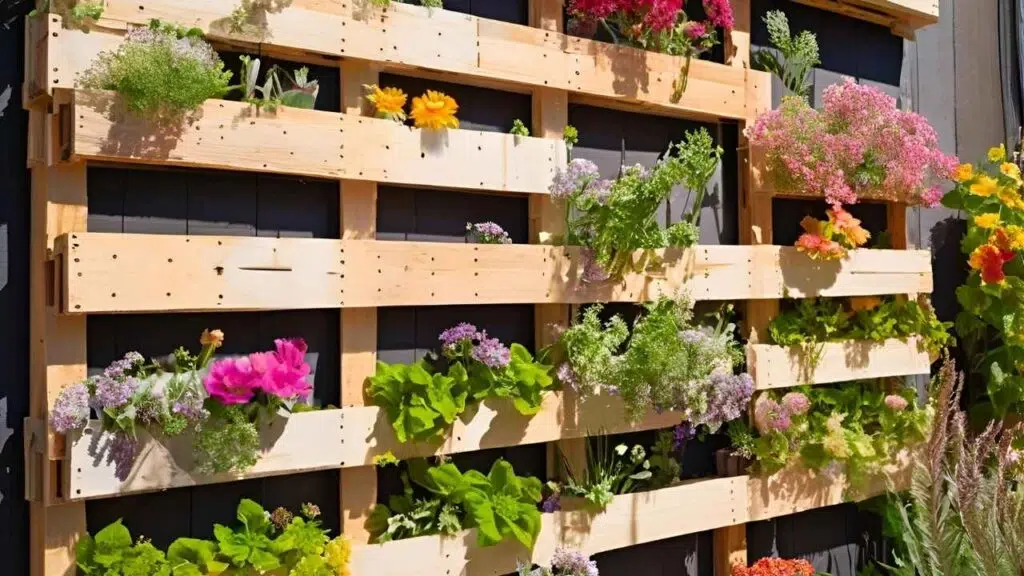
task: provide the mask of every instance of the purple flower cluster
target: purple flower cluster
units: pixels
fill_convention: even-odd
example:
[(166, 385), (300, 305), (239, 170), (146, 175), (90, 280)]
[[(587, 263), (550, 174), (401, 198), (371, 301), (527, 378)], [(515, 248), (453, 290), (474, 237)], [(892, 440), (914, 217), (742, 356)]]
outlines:
[(552, 492), (549, 496), (542, 501), (541, 508), (544, 513), (553, 513), (561, 510), (560, 494), (557, 492)]
[(553, 200), (560, 201), (584, 193), (591, 193), (600, 200), (606, 199), (611, 187), (611, 181), (601, 179), (597, 165), (592, 161), (584, 159), (572, 159), (565, 170), (559, 169), (549, 190)]
[(171, 412), (182, 416), (191, 421), (196, 422), (204, 420), (209, 416), (209, 412), (204, 408), (204, 400), (200, 394), (195, 389), (188, 387), (185, 391), (174, 403), (171, 407)]
[(140, 353), (132, 351), (127, 353), (122, 359), (115, 361), (104, 370), (103, 376), (110, 379), (119, 379), (127, 375), (133, 375), (136, 368), (144, 363), (145, 359)]
[(129, 402), (139, 386), (139, 381), (132, 377), (111, 378), (103, 375), (95, 378), (95, 390), (93, 400), (94, 406), (97, 410), (111, 408), (118, 408)]
[(803, 415), (810, 409), (810, 402), (806, 395), (800, 392), (789, 392), (782, 397), (781, 402), (781, 408), (791, 415)]
[(553, 556), (551, 562), (551, 567), (553, 572), (561, 576), (599, 576), (599, 573), (596, 562), (590, 559), (589, 557), (578, 551), (561, 548), (557, 548)]
[(135, 461), (137, 450), (137, 440), (122, 432), (114, 434), (107, 447), (107, 462), (115, 464), (115, 477), (122, 481), (127, 480)]
[(673, 428), (673, 450), (681, 452), (685, 447), (687, 441), (695, 437), (696, 433), (695, 427), (688, 421), (684, 421)]
[(491, 368), (498, 369), (506, 367), (510, 361), (510, 350), (496, 338), (489, 338), (486, 331), (478, 331), (477, 327), (468, 323), (461, 323), (453, 327), (445, 330), (438, 337), (447, 352), (453, 352), (463, 343), (468, 341), (472, 346), (470, 354), (473, 359)]
[(570, 387), (573, 391), (578, 391), (578, 377), (575, 371), (569, 362), (562, 362), (556, 370), (556, 376), (561, 383)]
[(706, 425), (713, 430), (718, 428), (725, 423), (740, 418), (747, 406), (752, 396), (754, 389), (753, 381), (750, 375), (746, 373), (736, 375), (724, 370), (714, 370), (709, 377), (710, 390), (707, 409), (697, 423)]
[(80, 382), (68, 386), (62, 389), (58, 396), (50, 413), (50, 424), (57, 433), (63, 434), (84, 427), (88, 420), (90, 411), (89, 404), (89, 393), (85, 383)]
[(493, 222), (489, 221), (475, 224), (471, 223), (466, 224), (467, 235), (471, 242), (486, 244), (511, 244), (512, 240), (506, 231), (499, 225)]
[(785, 431), (792, 425), (791, 416), (779, 403), (763, 394), (755, 404), (754, 411), (754, 424), (759, 433), (766, 434), (776, 431)]

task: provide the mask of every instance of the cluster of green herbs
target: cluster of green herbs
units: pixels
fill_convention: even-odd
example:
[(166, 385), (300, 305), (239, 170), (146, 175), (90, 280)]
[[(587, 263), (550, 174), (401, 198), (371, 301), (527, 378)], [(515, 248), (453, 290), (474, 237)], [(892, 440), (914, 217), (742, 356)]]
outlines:
[[(713, 330), (698, 329), (693, 314), (691, 301), (685, 295), (674, 299), (665, 297), (644, 305), (644, 312), (634, 323), (631, 331), (621, 316), (616, 315), (606, 322), (600, 320), (602, 305), (587, 306), (579, 320), (563, 332), (554, 353), (563, 356), (571, 371), (560, 369), (558, 375), (563, 384), (568, 384), (584, 397), (596, 394), (603, 390), (621, 395), (627, 417), (632, 421), (640, 421), (651, 409), (686, 410), (692, 422), (699, 423), (709, 411), (709, 379), (714, 371), (722, 371), (730, 375), (743, 361), (743, 350), (733, 336), (735, 325), (727, 321), (727, 314), (720, 314)], [(707, 422), (712, 428), (717, 423)]]
[[(566, 192), (569, 244), (588, 246), (593, 251), (595, 260), (610, 276), (617, 276), (627, 269), (642, 271), (653, 262), (649, 250), (668, 247), (690, 247), (698, 242), (700, 217), (708, 183), (716, 170), (722, 154), (721, 147), (715, 146), (709, 133), (703, 128), (685, 134), (685, 141), (672, 146), (651, 170), (639, 165), (627, 167), (617, 179), (609, 184), (607, 194), (595, 193), (584, 186)], [(679, 221), (663, 229), (658, 222), (658, 211), (677, 185), (682, 185), (695, 194), (691, 210)], [(634, 253), (642, 249), (644, 255), (636, 259)]]
[(821, 345), (827, 342), (850, 340), (865, 340), (875, 342), (882, 342), (889, 339), (906, 339), (913, 336), (920, 337), (922, 344), (933, 355), (952, 343), (951, 329), (952, 323), (940, 321), (928, 301), (924, 298), (913, 300), (897, 296), (882, 298), (851, 298), (847, 301), (825, 298), (799, 300), (795, 306), (778, 315), (770, 324), (768, 330), (773, 343), (782, 346), (810, 347), (814, 352), (813, 356), (820, 356)]
[(29, 14), (30, 18), (52, 13), (61, 14), (64, 26), (69, 28), (84, 29), (91, 23), (101, 18), (104, 11), (104, 4), (102, 0), (41, 0), (36, 7)]
[(566, 478), (564, 482), (549, 482), (547, 488), (560, 498), (575, 497), (584, 499), (588, 507), (602, 511), (611, 503), (614, 496), (636, 492), (655, 490), (673, 485), (679, 481), (681, 472), (680, 451), (676, 448), (673, 431), (660, 431), (649, 458), (643, 446), (636, 444), (630, 447), (623, 443), (610, 448), (607, 436), (602, 435), (587, 441), (586, 470), (574, 470), (570, 462), (561, 454), (561, 459)]
[(281, 106), (305, 109), (314, 109), (319, 89), (318, 80), (308, 80), (309, 69), (305, 67), (298, 68), (293, 74), (278, 66), (273, 66), (265, 73), (263, 86), (258, 85), (258, 81), (261, 64), (261, 59), (242, 55), (240, 59), (242, 64), (241, 76), (243, 84), (230, 87), (229, 90), (240, 90), (242, 94), (242, 101), (253, 105), (257, 108), (273, 112)]
[(315, 505), (302, 505), (301, 516), (294, 516), (282, 507), (270, 515), (256, 502), (244, 498), (237, 507), (239, 526), (231, 527), (218, 524), (214, 525), (214, 541), (180, 537), (164, 552), (145, 539), (134, 541), (127, 527), (119, 520), (99, 531), (94, 537), (87, 535), (78, 543), (76, 550), (77, 564), (82, 574), (100, 576), (110, 575), (131, 576), (200, 576), (204, 574), (287, 574), (291, 576), (348, 576), (350, 545), (344, 537), (330, 539), (317, 518), (321, 512)]
[(373, 404), (383, 408), (399, 442), (428, 442), (442, 438), (457, 418), (473, 405), (490, 398), (507, 398), (522, 415), (534, 415), (540, 408), (544, 392), (554, 388), (554, 380), (550, 374), (551, 366), (536, 361), (526, 348), (514, 343), (509, 350), (509, 362), (503, 367), (492, 367), (472, 357), (470, 349), (473, 343), (466, 340), (453, 349), (445, 349), (443, 358), (428, 357), (412, 365), (378, 362), (375, 375), (368, 379), (367, 393)]
[[(860, 487), (892, 461), (901, 449), (920, 443), (927, 436), (934, 412), (933, 406), (919, 407), (915, 389), (903, 386), (892, 392), (883, 380), (859, 383), (847, 383), (834, 387), (804, 387), (795, 392), (766, 392), (755, 400), (753, 426), (742, 419), (731, 422), (728, 431), (737, 455), (755, 460), (761, 472), (771, 474), (797, 460), (807, 467), (834, 476), (845, 472), (851, 487)], [(806, 404), (801, 410), (793, 411), (788, 408), (786, 395), (799, 395)]]
[(819, 49), (815, 33), (805, 30), (792, 37), (785, 12), (774, 10), (766, 13), (763, 19), (774, 51), (767, 49), (756, 50), (752, 55), (752, 68), (775, 74), (789, 91), (798, 96), (809, 97), (811, 85), (809, 78), (811, 72), (816, 65), (820, 64)]
[(538, 506), (542, 496), (542, 483), (538, 478), (516, 476), (511, 464), (502, 459), (496, 461), (486, 476), (475, 469), (462, 473), (451, 461), (431, 466), (425, 459), (407, 460), (401, 474), (404, 490), (402, 494), (390, 497), (388, 504), (375, 505), (366, 523), (373, 542), (384, 542), (434, 534), (452, 535), (463, 529), (477, 528), (477, 543), (481, 546), (492, 546), (506, 540), (516, 541), (531, 550), (540, 531), (540, 514)]

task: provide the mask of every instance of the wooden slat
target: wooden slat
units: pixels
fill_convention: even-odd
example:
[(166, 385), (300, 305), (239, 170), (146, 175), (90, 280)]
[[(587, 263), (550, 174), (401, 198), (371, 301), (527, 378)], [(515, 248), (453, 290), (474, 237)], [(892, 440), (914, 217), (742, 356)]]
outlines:
[[(258, 46), (261, 53), (286, 59), (343, 58), (376, 63), (384, 70), (400, 72), (422, 68), (471, 80), (502, 83), (519, 89), (556, 88), (632, 106), (635, 111), (654, 108), (665, 114), (703, 119), (719, 118), (742, 119), (749, 115), (741, 96), (748, 76), (768, 74), (696, 59), (689, 69), (688, 89), (674, 103), (671, 86), (683, 66), (680, 58), (578, 38), (558, 33), (436, 9), (394, 3), (386, 10), (368, 8), (361, 2), (326, 2), (319, 0), (298, 0), (279, 12), (265, 14), (267, 34), (231, 34), (225, 16), (235, 8), (234, 0), (112, 0), (106, 3), (102, 27), (91, 30), (90, 35), (107, 35), (115, 47), (119, 37), (109, 30), (130, 25), (146, 25), (151, 18), (202, 28), (216, 42), (247, 47)], [(53, 87), (70, 87), (75, 74), (85, 69), (94, 56), (92, 52), (61, 84)], [(85, 34), (71, 32), (69, 38), (77, 39)]]
[[(547, 565), (557, 547), (563, 546), (579, 550), (588, 555), (699, 532), (743, 522), (746, 515), (743, 505), (746, 500), (747, 476), (694, 481), (662, 490), (617, 496), (604, 512), (597, 514), (585, 511), (564, 511), (543, 515), (540, 535), (532, 553), (532, 562)], [(352, 574), (372, 574), (376, 576), (407, 576), (414, 564), (416, 572), (424, 574), (460, 574), (464, 576), (490, 576), (515, 572), (517, 560), (526, 562), (531, 556), (530, 552), (510, 542), (487, 548), (476, 546), (475, 530), (468, 530), (453, 538), (423, 537), (376, 545), (354, 547), (351, 564)]]
[(791, 247), (705, 246), (684, 250), (663, 250), (664, 272), (657, 275), (628, 274), (620, 283), (591, 284), (580, 281), (578, 248), (524, 245), (490, 245), (314, 239), (78, 233), (61, 239), (59, 245), (63, 310), (68, 313), (282, 309), (507, 303), (584, 303), (602, 301), (641, 302), (687, 290), (696, 300), (732, 300), (791, 297), (875, 295), (889, 293), (930, 293), (932, 288), (929, 254), (924, 251), (858, 250), (842, 261), (818, 265)]
[(429, 131), (414, 129), (389, 121), (352, 115), (282, 107), (274, 114), (259, 112), (245, 103), (209, 99), (197, 113), (200, 118), (182, 128), (180, 133), (163, 131), (124, 110), (119, 98), (112, 92), (73, 91), (74, 128), (70, 148), (73, 160), (93, 160), (239, 170), (416, 185), (540, 194), (546, 194), (557, 169), (565, 164), (565, 145), (559, 141), (469, 130)]
[(715, 557), (714, 572), (715, 576), (731, 576), (734, 566), (746, 566), (748, 557), (747, 553), (746, 524), (739, 524), (718, 529), (714, 531), (713, 549)]
[(939, 18), (939, 0), (794, 0), (799, 3), (822, 9), (890, 28), (893, 34), (913, 40), (915, 30), (937, 23)]
[[(531, 417), (523, 416), (506, 400), (487, 401), (455, 423), (443, 442), (433, 444), (399, 443), (385, 414), (376, 406), (361, 406), (296, 414), (276, 420), (261, 431), (262, 443), (261, 459), (254, 467), (240, 474), (199, 475), (194, 473), (191, 441), (184, 437), (160, 441), (141, 434), (142, 449), (132, 471), (124, 483), (114, 476), (114, 466), (100, 456), (111, 435), (101, 433), (99, 421), (91, 422), (84, 433), (69, 436), (65, 467), (70, 479), (70, 498), (91, 499), (188, 486), (318, 470), (342, 468), (343, 478), (354, 472), (352, 488), (365, 490), (366, 471), (374, 472), (373, 458), (390, 451), (401, 459), (467, 452), (581, 438), (596, 430), (605, 430), (611, 434), (666, 428), (680, 422), (680, 413), (651, 413), (642, 421), (632, 425), (624, 419), (622, 402), (618, 397), (598, 396), (580, 402), (560, 392), (546, 395), (539, 413)], [(373, 473), (371, 485), (376, 488), (376, 477)]]
[(749, 522), (760, 521), (851, 501), (860, 501), (885, 493), (890, 485), (897, 491), (909, 488), (912, 471), (918, 452), (917, 447), (901, 451), (894, 462), (884, 468), (882, 473), (851, 489), (847, 477), (841, 473), (837, 479), (820, 474), (799, 465), (793, 465), (769, 477), (750, 477), (748, 486), (749, 504)]
[(812, 369), (810, 356), (814, 352), (799, 348), (787, 348), (771, 345), (755, 344), (747, 346), (747, 363), (757, 390), (792, 387), (807, 384), (825, 384), (897, 376), (929, 374), (931, 361), (928, 352), (920, 345), (918, 337), (905, 340), (891, 339), (881, 343), (862, 341), (823, 344), (817, 364)]

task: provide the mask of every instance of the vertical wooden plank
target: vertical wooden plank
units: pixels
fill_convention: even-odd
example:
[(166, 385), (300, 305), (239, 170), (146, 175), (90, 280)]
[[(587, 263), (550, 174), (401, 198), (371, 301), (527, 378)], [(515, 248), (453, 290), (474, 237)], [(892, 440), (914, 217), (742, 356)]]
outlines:
[(733, 567), (738, 565), (747, 566), (747, 559), (746, 524), (741, 524), (715, 530), (713, 548), (714, 558), (714, 576), (730, 576)]
[(751, 53), (751, 17), (750, 0), (731, 0), (735, 22), (733, 30), (725, 36), (725, 53), (726, 63), (734, 67), (749, 68)]
[(997, 20), (997, 2), (970, 3), (966, 2), (954, 2), (953, 6), (956, 125), (957, 155), (967, 161), (976, 161), (983, 158), (988, 148), (1003, 141), (1004, 136), (1002, 94), (998, 65), (998, 37), (994, 32)]
[[(26, 489), (33, 500), (30, 504), (30, 569), (32, 576), (70, 576), (75, 572), (74, 546), (85, 531), (85, 507), (83, 503), (63, 504), (59, 501), (64, 495), (61, 461), (54, 458), (63, 452), (62, 439), (53, 434), (46, 424), (50, 407), (62, 387), (86, 377), (86, 326), (84, 317), (59, 316), (52, 300), (52, 278), (47, 261), (52, 251), (54, 239), (63, 233), (85, 231), (87, 221), (86, 172), (84, 164), (55, 167), (38, 164), (32, 168), (30, 262), (30, 414), (39, 424), (33, 435), (26, 432)], [(30, 128), (36, 130), (35, 139), (46, 143), (46, 155), (50, 154), (57, 126), (55, 116), (48, 115), (44, 104), (30, 110)]]
[[(375, 371), (377, 336), (377, 308), (348, 308), (341, 311), (341, 401), (344, 406), (364, 406), (363, 386), (366, 378)], [(341, 530), (356, 543), (367, 543), (370, 535), (365, 528), (364, 523), (377, 499), (377, 473), (373, 466), (344, 469), (340, 471)], [(341, 200), (340, 204), (342, 239), (374, 239), (376, 231), (377, 183), (343, 180), (340, 185)], [(352, 61), (344, 61), (341, 66), (341, 108), (344, 113), (360, 114), (362, 109), (363, 84), (377, 84), (379, 74), (371, 65)]]
[(900, 250), (904, 250), (908, 249), (908, 236), (907, 232), (908, 218), (908, 207), (906, 203), (898, 202), (890, 202), (886, 204), (886, 213), (887, 230), (891, 239), (891, 248)]

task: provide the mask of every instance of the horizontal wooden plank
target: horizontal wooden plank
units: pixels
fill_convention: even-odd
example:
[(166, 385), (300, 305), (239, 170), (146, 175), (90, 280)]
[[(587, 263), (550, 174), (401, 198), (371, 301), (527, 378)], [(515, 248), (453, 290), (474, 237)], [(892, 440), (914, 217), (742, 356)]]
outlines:
[(546, 194), (558, 168), (566, 165), (565, 145), (562, 141), (471, 130), (426, 131), (403, 126), (391, 121), (350, 115), (282, 107), (275, 113), (259, 112), (249, 104), (211, 99), (204, 104), (193, 121), (170, 133), (125, 111), (120, 99), (112, 92), (78, 90), (54, 96), (71, 100), (72, 134), (61, 136), (70, 138), (71, 160), (92, 160), (240, 170), (423, 186)]
[(929, 374), (931, 362), (927, 351), (917, 337), (906, 340), (891, 339), (881, 343), (866, 341), (833, 342), (821, 344), (820, 357), (812, 366), (812, 356), (818, 349), (790, 348), (771, 345), (753, 344), (747, 346), (747, 364), (754, 381), (756, 390), (793, 387), (808, 384), (823, 384), (906, 375)]
[(471, 576), (490, 576), (515, 572), (517, 561), (548, 564), (557, 547), (563, 546), (579, 550), (589, 555), (745, 522), (747, 476), (697, 480), (661, 490), (616, 496), (604, 512), (564, 511), (543, 515), (540, 535), (532, 553), (516, 543), (506, 542), (494, 547), (481, 548), (476, 545), (475, 530), (464, 531), (452, 539), (435, 536), (415, 538), (378, 545), (354, 546), (351, 563), (352, 574), (373, 574), (377, 576), (405, 576), (410, 573), (410, 559), (415, 559), (417, 573)]
[(799, 3), (830, 11), (850, 17), (859, 19), (890, 28), (893, 34), (912, 39), (916, 30), (938, 22), (939, 16), (939, 0), (794, 0)]
[(374, 457), (390, 451), (401, 459), (549, 442), (569, 438), (581, 438), (600, 429), (612, 434), (667, 428), (679, 423), (682, 417), (677, 413), (653, 413), (634, 425), (624, 419), (621, 399), (610, 396), (598, 396), (579, 401), (569, 393), (556, 392), (546, 395), (539, 414), (529, 417), (519, 414), (507, 400), (487, 401), (468, 413), (451, 428), (444, 442), (434, 444), (398, 443), (390, 424), (380, 408), (373, 406), (344, 408), (302, 413), (275, 420), (262, 431), (263, 449), (259, 463), (242, 474), (199, 475), (195, 472), (190, 438), (157, 440), (142, 432), (139, 457), (127, 479), (122, 481), (116, 477), (114, 465), (101, 456), (111, 437), (101, 432), (99, 421), (91, 422), (83, 433), (70, 435), (65, 461), (70, 499), (92, 499), (187, 486), (335, 468), (349, 468), (372, 464)]
[(70, 314), (210, 310), (244, 310), (516, 303), (641, 302), (687, 290), (695, 300), (733, 300), (817, 296), (844, 296), (931, 292), (932, 279), (927, 251), (858, 250), (845, 261), (817, 264), (791, 247), (761, 246), (702, 246), (685, 250), (672, 249), (659, 251), (664, 270), (644, 274), (630, 273), (620, 282), (595, 284), (581, 281), (579, 249), (536, 245), (498, 245), (279, 238), (77, 233), (57, 239), (56, 249), (62, 310)]
[(747, 522), (754, 522), (852, 501), (860, 501), (885, 493), (890, 486), (899, 491), (909, 488), (913, 467), (920, 447), (902, 450), (893, 463), (885, 467), (882, 473), (852, 488), (844, 473), (834, 478), (808, 469), (800, 465), (792, 465), (768, 477), (750, 477), (748, 487), (749, 505)]
[[(676, 99), (672, 86), (682, 70), (684, 59), (448, 11), (396, 3), (384, 10), (369, 7), (363, 2), (325, 2), (321, 0), (297, 0), (279, 11), (254, 10), (252, 21), (260, 23), (235, 33), (225, 17), (236, 7), (234, 0), (109, 0), (102, 19), (89, 35), (109, 37), (102, 41), (108, 49), (120, 42), (115, 30), (148, 23), (151, 18), (202, 28), (213, 42), (259, 48), (262, 54), (289, 59), (349, 58), (373, 62), (379, 69), (395, 71), (428, 70), (475, 82), (505, 84), (509, 89), (530, 90), (540, 87), (564, 89), (577, 94), (634, 105), (637, 110), (652, 109), (664, 114), (702, 119), (743, 119), (749, 116), (744, 92), (749, 84), (767, 85), (771, 79), (766, 73), (695, 59), (690, 65), (687, 89)], [(83, 63), (78, 57), (67, 63), (78, 65), (62, 71), (62, 82), (52, 87), (71, 87), (73, 79), (96, 55), (93, 51)], [(71, 31), (61, 36), (63, 42), (76, 47), (86, 34)], [(95, 37), (85, 46), (91, 51), (97, 47)]]

